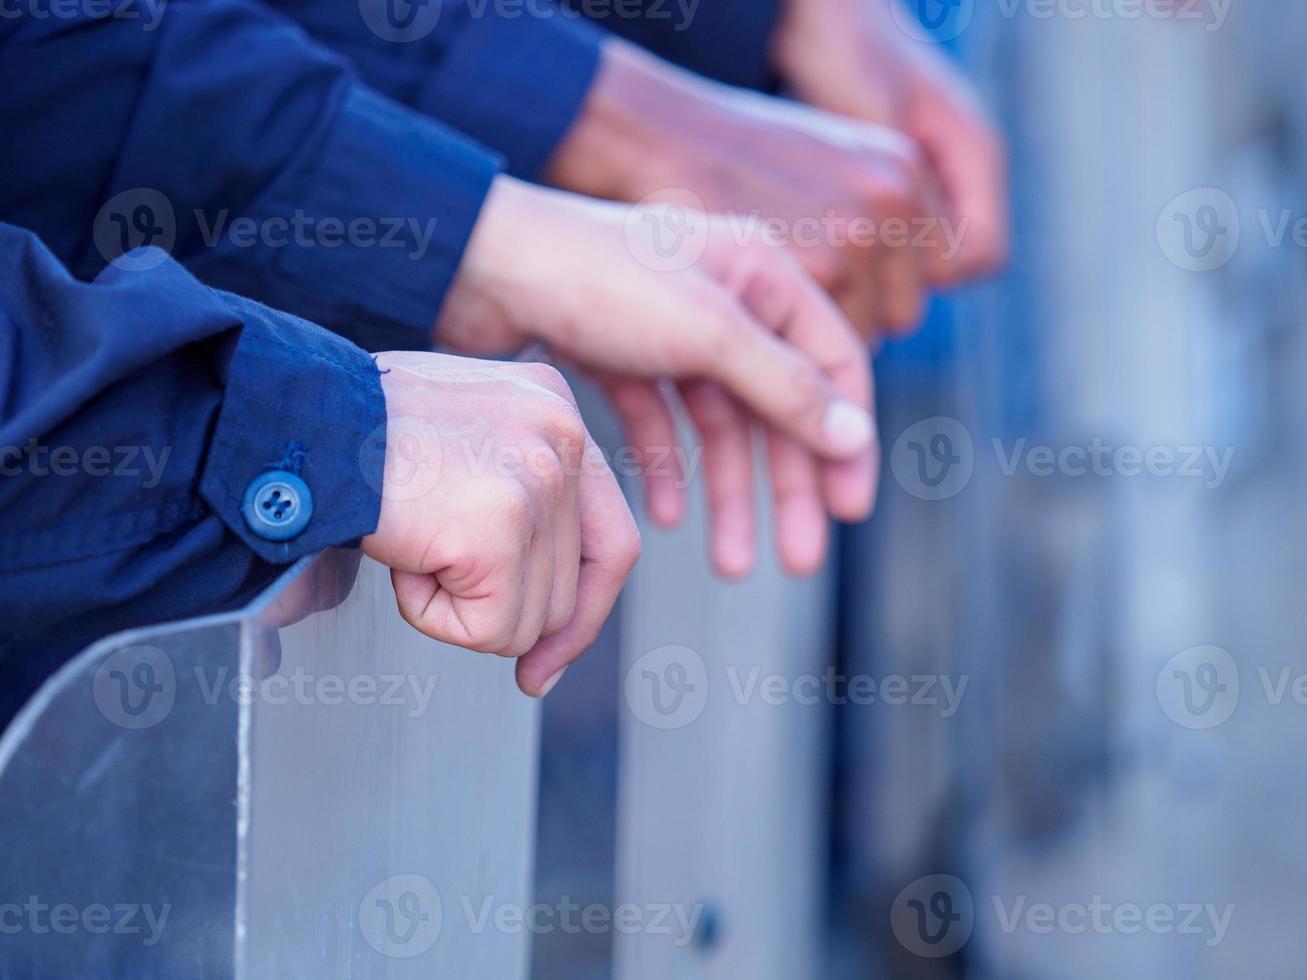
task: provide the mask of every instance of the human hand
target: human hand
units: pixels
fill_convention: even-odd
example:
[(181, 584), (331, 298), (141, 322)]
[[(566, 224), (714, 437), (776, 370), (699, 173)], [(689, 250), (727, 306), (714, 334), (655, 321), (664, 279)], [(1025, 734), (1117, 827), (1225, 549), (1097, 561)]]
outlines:
[(549, 693), (566, 667), (595, 640), (640, 552), (639, 533), (615, 479), (586, 430), (564, 379), (550, 366), (497, 363), (436, 354), (395, 352), (377, 355), (387, 410), (387, 444), (378, 529), (363, 540), (363, 552), (390, 567), (399, 610), (407, 622), (433, 639), (517, 659), (516, 680), (523, 691), (536, 697)]
[(602, 65), (581, 113), (551, 161), (546, 177), (552, 184), (590, 196), (632, 201), (678, 200), (712, 213), (729, 215), (738, 239), (758, 235), (763, 224), (778, 232), (802, 267), (836, 300), (852, 323), (869, 339), (885, 329), (902, 333), (920, 324), (927, 287), (948, 281), (963, 230), (949, 222), (914, 141), (889, 128), (861, 123), (794, 103), (717, 84), (683, 71), (617, 39), (605, 42)]
[(956, 226), (966, 222), (958, 259), (947, 266), (952, 283), (993, 272), (1007, 259), (1009, 231), (1005, 153), (1002, 140), (980, 105), (970, 85), (931, 42), (920, 40), (904, 27), (915, 22), (898, 0), (786, 0), (774, 40), (774, 58), (788, 86), (806, 103), (840, 115), (894, 127), (918, 142), (947, 204), (947, 212)]
[[(670, 249), (661, 235), (668, 228), (669, 208), (633, 208), (589, 200), (500, 178), (489, 195), (436, 328), (438, 341), (469, 355), (500, 355), (536, 341), (582, 368), (606, 388), (642, 461), (678, 445), (673, 414), (658, 380), (673, 379), (703, 440), (714, 562), (722, 575), (745, 575), (754, 562), (753, 427), (758, 422), (767, 433), (779, 552), (786, 567), (797, 575), (814, 572), (825, 556), (828, 513), (846, 520), (864, 519), (872, 508), (878, 468), (868, 358), (856, 335), (829, 300), (776, 243), (764, 237), (740, 247), (723, 220), (685, 209)], [(645, 472), (650, 511), (660, 523), (675, 524), (684, 510), (682, 482), (676, 472)]]

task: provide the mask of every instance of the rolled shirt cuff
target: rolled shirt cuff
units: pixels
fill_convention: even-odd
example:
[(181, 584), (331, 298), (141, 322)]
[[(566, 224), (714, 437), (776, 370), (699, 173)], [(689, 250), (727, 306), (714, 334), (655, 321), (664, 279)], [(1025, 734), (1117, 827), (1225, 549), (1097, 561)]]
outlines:
[[(200, 489), (205, 500), (240, 539), (267, 562), (286, 563), (328, 547), (353, 543), (376, 529), (380, 509), (385, 443), (386, 408), (378, 370), (372, 357), (346, 340), (297, 318), (268, 310), (250, 301), (228, 295), (223, 298), (245, 322), (230, 364), (223, 402), (203, 471)], [(284, 514), (293, 521), (277, 533), (275, 521), (256, 518), (250, 510), (259, 490), (272, 486), (261, 498), (269, 515), (293, 502), (295, 510)], [(280, 497), (276, 487), (293, 483), (293, 499)]]

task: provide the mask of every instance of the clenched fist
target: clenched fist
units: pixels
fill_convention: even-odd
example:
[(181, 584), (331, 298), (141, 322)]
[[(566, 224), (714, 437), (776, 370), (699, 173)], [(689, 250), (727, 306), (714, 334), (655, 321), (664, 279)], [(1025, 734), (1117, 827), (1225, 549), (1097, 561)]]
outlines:
[(429, 637), (459, 646), (518, 659), (516, 679), (524, 692), (539, 697), (549, 692), (568, 665), (594, 641), (640, 553), (639, 533), (614, 477), (587, 432), (564, 379), (550, 366), (495, 363), (422, 352), (378, 354), (387, 409), (387, 445), (378, 530), (363, 541), (364, 553), (390, 567), (398, 605), (405, 620)]

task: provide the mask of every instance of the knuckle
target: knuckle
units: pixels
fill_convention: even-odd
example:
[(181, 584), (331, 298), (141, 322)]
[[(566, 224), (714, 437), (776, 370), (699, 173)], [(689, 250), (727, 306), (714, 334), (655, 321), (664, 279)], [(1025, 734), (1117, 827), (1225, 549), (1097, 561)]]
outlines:
[(530, 381), (554, 394), (570, 400), (571, 394), (570, 386), (560, 371), (552, 365), (541, 362), (534, 362), (521, 365), (522, 372)]
[(512, 646), (512, 632), (511, 628), (498, 627), (487, 632), (484, 638), (474, 647), (479, 652), (507, 659), (515, 659), (521, 656), (526, 651), (517, 652)]
[(562, 494), (567, 482), (568, 469), (551, 446), (540, 446), (540, 452), (532, 454), (532, 462), (531, 473), (538, 491), (548, 500), (554, 500)]
[(546, 410), (542, 419), (543, 434), (551, 445), (565, 459), (573, 459), (587, 445), (588, 431), (579, 410), (569, 402), (559, 399)]
[(538, 637), (525, 637), (521, 638), (511, 639), (502, 645), (498, 652), (498, 656), (508, 659), (517, 659), (529, 652), (536, 644)]
[(515, 624), (507, 609), (501, 609), (488, 613), (483, 613), (466, 623), (469, 645), (478, 652), (503, 655), (512, 643)]
[(519, 538), (529, 538), (534, 530), (536, 522), (535, 505), (530, 491), (518, 479), (505, 480), (498, 492), (488, 499), (490, 510), (487, 530), (493, 531), (497, 526), (502, 531), (494, 536), (500, 539), (503, 550), (515, 555), (520, 545)]
[(544, 635), (553, 635), (562, 631), (571, 621), (574, 615), (575, 605), (574, 599), (572, 602), (564, 602), (557, 604), (551, 610), (544, 626)]
[(818, 366), (805, 359), (796, 359), (789, 369), (787, 381), (785, 388), (792, 413), (805, 417), (816, 415), (824, 409), (826, 400), (825, 385)]
[(643, 543), (641, 534), (638, 527), (632, 518), (628, 518), (626, 525), (619, 537), (616, 552), (616, 564), (621, 571), (623, 578), (627, 577), (641, 558), (643, 551)]
[(734, 299), (716, 290), (705, 291), (698, 297), (691, 297), (695, 302), (695, 307), (704, 313), (700, 328), (693, 335), (695, 355), (690, 366), (696, 372), (714, 373), (725, 362), (739, 353), (741, 338), (741, 332), (737, 319), (736, 303)]

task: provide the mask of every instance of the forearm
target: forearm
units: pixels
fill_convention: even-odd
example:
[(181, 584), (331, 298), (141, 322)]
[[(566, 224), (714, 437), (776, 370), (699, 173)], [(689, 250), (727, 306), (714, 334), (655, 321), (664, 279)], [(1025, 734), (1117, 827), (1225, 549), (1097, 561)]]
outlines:
[(209, 282), (323, 323), (372, 348), (423, 347), (499, 161), (456, 134), (366, 89), (340, 57), (311, 41), (297, 26), (268, 10), (236, 0), (170, 4), (155, 31), (115, 19), (51, 22), (26, 17), (0, 23), (0, 83), (10, 95), (0, 107), (0, 217), (36, 230), (77, 274), (89, 278), (124, 245), (160, 244)]

